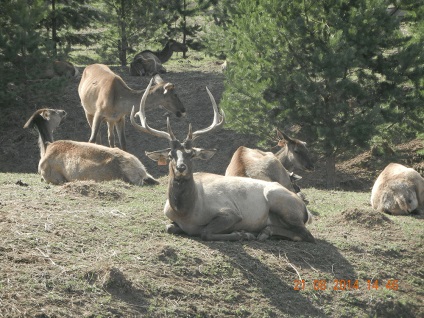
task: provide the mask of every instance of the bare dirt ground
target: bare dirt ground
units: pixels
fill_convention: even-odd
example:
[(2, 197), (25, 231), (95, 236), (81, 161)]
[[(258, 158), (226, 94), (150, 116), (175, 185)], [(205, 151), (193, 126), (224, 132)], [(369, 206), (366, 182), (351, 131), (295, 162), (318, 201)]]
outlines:
[[(21, 128), (35, 110), (43, 107), (64, 109), (68, 114), (66, 120), (55, 132), (55, 139), (70, 139), (80, 141), (87, 141), (90, 135), (90, 130), (81, 105), (77, 91), (80, 77), (71, 79), (59, 96), (54, 90), (47, 96), (38, 96), (30, 92), (18, 98), (25, 102), (25, 107), (15, 110), (7, 109), (5, 115), (6, 121), (1, 129), (0, 142), (0, 172), (36, 172), (39, 158), (39, 152), (37, 144), (37, 135)], [(180, 98), (187, 110), (187, 115), (183, 120), (171, 115), (171, 123), (177, 138), (184, 139), (188, 130), (188, 123), (192, 123), (194, 130), (209, 126), (212, 120), (212, 106), (205, 89), (207, 85), (219, 104), (224, 88), (224, 76), (218, 62), (209, 61), (202, 63), (196, 60), (177, 60), (167, 67), (168, 73), (162, 75), (164, 80), (174, 83)], [(395, 154), (375, 158), (370, 151), (360, 153), (352, 158), (340, 160), (337, 165), (338, 188), (348, 190), (369, 190), (381, 170), (390, 162), (395, 161), (422, 171), (424, 169), (423, 156), (417, 155), (416, 150), (424, 148), (422, 140), (413, 140), (407, 143), (395, 146)], [(196, 161), (196, 170), (224, 174), (226, 168), (234, 151), (241, 145), (255, 147), (256, 136), (242, 135), (225, 128), (214, 134), (200, 138), (195, 142), (197, 147), (218, 149), (216, 155), (208, 162)], [(127, 117), (126, 135), (129, 151), (141, 159), (149, 172), (156, 177), (167, 175), (167, 166), (158, 166), (145, 156), (144, 152), (157, 150), (169, 147), (166, 141), (137, 131), (132, 127)], [(324, 161), (315, 153), (316, 167), (314, 172), (296, 172), (304, 177), (298, 184), (302, 187), (313, 187), (324, 188), (325, 181)], [(150, 78), (129, 76), (128, 68), (112, 67), (132, 89), (141, 89), (146, 87)], [(166, 129), (166, 119), (164, 110), (154, 110), (147, 113), (149, 123), (153, 128)], [(105, 123), (102, 128), (103, 143), (107, 144), (106, 127)], [(314, 140), (306, 140), (312, 149), (314, 145)], [(85, 67), (80, 67), (81, 74)], [(278, 149), (273, 147), (274, 152)]]

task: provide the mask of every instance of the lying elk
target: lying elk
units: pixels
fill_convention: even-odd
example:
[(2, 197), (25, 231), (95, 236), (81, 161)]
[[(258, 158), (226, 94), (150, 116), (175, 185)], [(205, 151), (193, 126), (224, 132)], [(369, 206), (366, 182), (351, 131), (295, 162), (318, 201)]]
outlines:
[(277, 183), (267, 182), (260, 180), (236, 177), (229, 177), (207, 173), (193, 173), (192, 160), (197, 158), (206, 160), (214, 156), (215, 150), (207, 150), (193, 147), (193, 141), (200, 136), (214, 131), (224, 125), (224, 114), (219, 113), (217, 104), (209, 90), (207, 89), (214, 111), (214, 118), (212, 124), (207, 128), (193, 132), (190, 123), (188, 135), (183, 142), (177, 140), (171, 129), (168, 117), (167, 124), (167, 132), (153, 129), (148, 126), (145, 115), (145, 108), (146, 96), (142, 98), (138, 114), (142, 125), (135, 123), (135, 111), (133, 107), (130, 119), (132, 124), (139, 130), (168, 140), (170, 144), (170, 149), (146, 153), (152, 160), (163, 161), (169, 159), (169, 173), (168, 196), (164, 209), (164, 214), (173, 222), (167, 226), (167, 232), (173, 234), (185, 233), (189, 235), (200, 236), (204, 240), (219, 240), (232, 241), (244, 239), (255, 239), (264, 240), (273, 235), (283, 237), (297, 241), (315, 242), (314, 238), (305, 226), (311, 216), (302, 200), (296, 195)]
[(53, 78), (58, 76), (71, 77), (77, 77), (79, 74), (78, 68), (73, 65), (72, 63), (65, 61), (54, 61), (48, 65), (42, 77), (48, 79)]
[(134, 156), (117, 148), (111, 148), (84, 142), (80, 142), (65, 140), (53, 141), (53, 132), (66, 115), (66, 111), (51, 109), (39, 109), (29, 119), (24, 126), (24, 128), (35, 127), (39, 133), (39, 143), (41, 158), (39, 163), (38, 170), (46, 182), (54, 184), (61, 184), (67, 182), (79, 180), (84, 180), (105, 181), (119, 179), (132, 184), (141, 185), (145, 182), (148, 184), (155, 184), (159, 183), (146, 170), (142, 163)]
[(406, 215), (415, 212), (420, 214), (424, 214), (424, 178), (415, 170), (396, 163), (390, 163), (381, 173), (374, 184), (371, 195), (371, 205), (375, 210), (395, 215)]
[(271, 152), (265, 152), (257, 149), (253, 149), (246, 147), (240, 146), (233, 155), (224, 175), (227, 176), (232, 176), (247, 177), (273, 182), (277, 182), (292, 192), (298, 193), (302, 197), (299, 187), (294, 182), (301, 179), (301, 177), (294, 174), (293, 172), (289, 173), (284, 167), (278, 158)]
[(160, 51), (153, 52), (149, 50), (145, 50), (139, 53), (134, 56), (133, 61), (130, 65), (130, 75), (135, 76), (153, 75), (160, 73), (166, 73), (166, 69), (162, 65), (170, 59), (174, 52), (187, 52), (188, 49), (186, 45), (171, 39), (167, 41), (164, 48)]
[(300, 188), (294, 182), (302, 178), (286, 170), (297, 168), (304, 170), (310, 170), (314, 168), (305, 142), (292, 138), (277, 130), (277, 134), (280, 139), (278, 144), (283, 148), (276, 154), (269, 152), (265, 152), (257, 149), (253, 149), (243, 146), (239, 147), (233, 155), (225, 173), (226, 176), (233, 176), (248, 177), (268, 181), (278, 182), (289, 190), (296, 193), (304, 199), (304, 195), (300, 192)]
[[(110, 147), (115, 147), (115, 143), (114, 128), (116, 128), (120, 145), (123, 150), (126, 150), (125, 125), (125, 116), (131, 112), (131, 107), (139, 103), (143, 94), (147, 90), (134, 90), (128, 87), (121, 77), (110, 70), (106, 65), (100, 64), (94, 64), (86, 67), (84, 71), (78, 88), (78, 92), (89, 124), (91, 128), (91, 135), (89, 141), (92, 143), (96, 141), (100, 143), (99, 131), (100, 125), (103, 120), (107, 122), (108, 128), (108, 139)], [(153, 108), (161, 106), (179, 117), (185, 114), (185, 109), (182, 103), (176, 94), (174, 84), (163, 81), (159, 75), (155, 75), (154, 80), (156, 85), (147, 91), (149, 107)]]
[(314, 170), (314, 165), (308, 151), (306, 142), (304, 142), (298, 139), (292, 138), (277, 129), (277, 135), (279, 139), (278, 144), (281, 148), (275, 155), (285, 168), (287, 170), (291, 172), (295, 169), (306, 170)]

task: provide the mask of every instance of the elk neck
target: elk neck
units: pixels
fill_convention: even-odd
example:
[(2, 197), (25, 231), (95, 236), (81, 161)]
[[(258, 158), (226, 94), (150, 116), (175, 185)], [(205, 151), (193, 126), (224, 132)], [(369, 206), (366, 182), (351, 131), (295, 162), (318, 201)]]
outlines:
[(162, 64), (166, 62), (170, 59), (173, 54), (173, 52), (170, 47), (170, 43), (168, 41), (161, 51), (154, 52), (154, 54), (158, 57)]
[(38, 142), (40, 150), (40, 157), (42, 158), (44, 155), (46, 151), (48, 144), (54, 142), (52, 130), (49, 127), (47, 120), (46, 120), (40, 115), (39, 115), (34, 118), (33, 123), (38, 131), (39, 135)]
[(172, 167), (172, 163), (170, 163), (169, 168), (168, 198), (170, 205), (175, 212), (179, 214), (186, 214), (190, 212), (195, 203), (195, 199), (197, 192), (195, 181), (192, 173), (186, 176), (180, 177), (175, 175), (174, 171)]
[(288, 171), (292, 171), (293, 167), (293, 164), (292, 164), (289, 152), (289, 148), (287, 144), (279, 150), (275, 155), (277, 158)]

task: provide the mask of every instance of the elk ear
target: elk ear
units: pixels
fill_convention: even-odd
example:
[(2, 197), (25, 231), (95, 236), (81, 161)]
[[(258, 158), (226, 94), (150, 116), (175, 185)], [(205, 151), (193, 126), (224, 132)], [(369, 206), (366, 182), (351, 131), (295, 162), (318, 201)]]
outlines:
[(44, 111), (40, 112), (41, 118), (42, 116), (45, 120), (49, 120), (50, 116), (51, 115), (50, 110), (42, 110)]
[(302, 177), (298, 175), (293, 173), (292, 171), (290, 174), (290, 180), (293, 181), (297, 181), (302, 179)]
[(153, 78), (153, 80), (155, 84), (159, 84), (164, 82), (162, 78), (161, 78), (159, 74), (156, 74)]
[(160, 150), (152, 152), (145, 152), (146, 156), (150, 158), (151, 160), (161, 162), (165, 161), (165, 163), (168, 159), (168, 155), (170, 151), (170, 147), (166, 149)]
[(289, 136), (282, 132), (278, 130), (277, 130), (279, 137), (280, 138), (286, 140), (288, 142), (293, 142), (293, 141)]
[(215, 149), (210, 150), (206, 150), (201, 148), (192, 148), (194, 152), (193, 159), (195, 159), (208, 160), (213, 157), (217, 150)]
[(174, 89), (174, 84), (170, 83), (168, 83), (164, 85), (164, 94), (165, 94), (169, 91)]

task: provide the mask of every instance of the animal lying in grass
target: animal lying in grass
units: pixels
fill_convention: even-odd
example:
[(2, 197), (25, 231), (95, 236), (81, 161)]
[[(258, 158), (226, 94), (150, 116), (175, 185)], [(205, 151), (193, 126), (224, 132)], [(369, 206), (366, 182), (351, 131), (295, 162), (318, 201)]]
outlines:
[(371, 202), (373, 209), (390, 214), (397, 215), (406, 215), (412, 213), (424, 214), (424, 178), (415, 170), (396, 163), (390, 163), (381, 173), (374, 184), (371, 195)]
[(170, 144), (169, 149), (146, 153), (149, 158), (158, 161), (169, 160), (169, 170), (168, 199), (165, 204), (164, 213), (173, 222), (167, 226), (167, 232), (174, 234), (184, 233), (194, 236), (200, 236), (204, 240), (213, 240), (234, 241), (244, 239), (255, 239), (264, 240), (272, 236), (284, 237), (296, 241), (316, 242), (314, 238), (304, 225), (310, 221), (311, 216), (302, 200), (294, 193), (277, 183), (242, 177), (231, 177), (207, 173), (193, 173), (192, 159), (208, 159), (213, 156), (215, 150), (207, 150), (193, 147), (193, 141), (201, 135), (210, 133), (222, 126), (224, 122), (224, 115), (219, 113), (218, 108), (212, 94), (208, 91), (214, 110), (214, 119), (212, 125), (207, 128), (192, 132), (191, 124), (186, 139), (182, 142), (176, 139), (169, 124), (169, 117), (167, 131), (159, 131), (149, 127), (146, 121), (145, 112), (145, 105), (146, 95), (143, 96), (138, 114), (142, 125), (135, 123), (135, 114), (134, 107), (130, 118), (132, 124), (139, 130), (168, 140)]
[(117, 148), (110, 148), (92, 143), (63, 140), (53, 141), (53, 132), (59, 125), (62, 120), (66, 115), (65, 110), (49, 109), (39, 109), (29, 119), (24, 126), (24, 128), (35, 127), (39, 133), (39, 143), (41, 159), (39, 163), (38, 170), (46, 182), (54, 184), (60, 184), (71, 181), (82, 180), (106, 181), (111, 180), (122, 180), (131, 184), (140, 185), (144, 183), (149, 184), (158, 184), (158, 181), (153, 178), (146, 170), (142, 163), (135, 156)]

